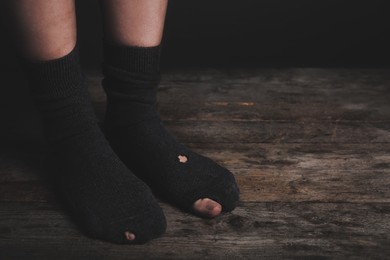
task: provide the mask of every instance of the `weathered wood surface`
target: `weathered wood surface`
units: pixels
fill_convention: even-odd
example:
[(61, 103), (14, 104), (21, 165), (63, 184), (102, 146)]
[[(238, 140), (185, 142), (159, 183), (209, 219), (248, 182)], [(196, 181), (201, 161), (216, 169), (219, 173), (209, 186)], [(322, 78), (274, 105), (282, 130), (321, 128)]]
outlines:
[(45, 203), (0, 203), (1, 208), (6, 207), (8, 211), (0, 210), (0, 257), (23, 257), (70, 258), (97, 257), (139, 259), (159, 258), (164, 259), (275, 259), (283, 258), (294, 259), (340, 259), (344, 257), (351, 259), (381, 259), (390, 253), (389, 242), (390, 216), (390, 205), (377, 203), (368, 204), (332, 203), (243, 203), (233, 212), (212, 220), (200, 219), (162, 204), (169, 224), (166, 234), (144, 246), (118, 246), (86, 238), (80, 233), (59, 208)]
[[(120, 246), (90, 239), (82, 235), (57, 204), (50, 187), (44, 180), (44, 174), (55, 174), (47, 167), (46, 150), (38, 118), (26, 93), (15, 88), (9, 89), (9, 95), (0, 96), (0, 115), (3, 120), (0, 134), (0, 259), (30, 258), (45, 259), (56, 258), (177, 259), (388, 259), (390, 251), (390, 70), (303, 69), (261, 70), (195, 70), (166, 72), (159, 90), (160, 112), (167, 128), (189, 147), (213, 159), (233, 171), (241, 188), (241, 203), (235, 211), (212, 220), (198, 219), (162, 203), (169, 225), (166, 235), (143, 246)], [(104, 93), (99, 86), (102, 75), (89, 71), (90, 92), (99, 116), (104, 117)]]
[[(234, 172), (241, 188), (241, 200), (248, 202), (270, 202), (281, 201), (285, 202), (300, 201), (342, 202), (390, 202), (390, 144), (383, 144), (379, 146), (375, 144), (366, 145), (362, 151), (360, 144), (337, 145), (329, 144), (316, 145), (308, 144), (237, 144), (209, 143), (205, 144), (187, 144), (192, 149), (213, 159), (217, 162)], [(3, 174), (0, 178), (0, 201), (43, 201), (54, 200), (45, 188), (41, 172), (45, 171), (44, 158), (36, 155), (22, 160), (4, 156), (4, 160), (0, 162), (0, 169)], [(35, 164), (35, 168), (31, 167), (29, 172), (27, 166)]]
[[(389, 71), (371, 70), (360, 70), (351, 72), (347, 70), (292, 69), (290, 70), (257, 70), (221, 71), (217, 70), (197, 71), (193, 76), (193, 71), (177, 73), (166, 74), (159, 90), (160, 111), (165, 120), (228, 121), (294, 121), (341, 121), (345, 120), (362, 121), (389, 121), (390, 98), (389, 87), (390, 78)], [(105, 103), (105, 97), (101, 88), (92, 88), (92, 92), (96, 102)], [(92, 86), (100, 83), (101, 76), (91, 73), (89, 78)]]

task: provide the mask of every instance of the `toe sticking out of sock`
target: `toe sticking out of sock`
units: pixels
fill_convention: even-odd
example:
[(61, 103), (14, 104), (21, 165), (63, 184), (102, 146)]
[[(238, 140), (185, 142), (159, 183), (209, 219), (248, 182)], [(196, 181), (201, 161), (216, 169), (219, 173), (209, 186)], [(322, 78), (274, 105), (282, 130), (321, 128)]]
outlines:
[(196, 201), (193, 205), (193, 208), (192, 208), (195, 213), (203, 217), (213, 218), (214, 217), (218, 216), (222, 211), (222, 206), (218, 203), (210, 199), (206, 198), (202, 199), (200, 199)]
[(125, 234), (125, 236), (128, 241), (132, 241), (135, 240), (135, 235), (133, 233), (126, 231)]

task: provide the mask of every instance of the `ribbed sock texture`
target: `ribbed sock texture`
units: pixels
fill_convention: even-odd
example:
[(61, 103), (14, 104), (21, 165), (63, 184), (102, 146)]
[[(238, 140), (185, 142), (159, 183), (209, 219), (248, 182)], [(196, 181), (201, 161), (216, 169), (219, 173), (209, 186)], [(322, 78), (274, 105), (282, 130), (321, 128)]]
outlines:
[(138, 176), (142, 179), (158, 194), (169, 202), (185, 210), (190, 210), (196, 199), (209, 198), (221, 203), (223, 211), (230, 211), (234, 209), (239, 197), (239, 191), (232, 173), (225, 168), (208, 158), (194, 152), (178, 142), (176, 138), (166, 130), (162, 123), (158, 113), (156, 96), (160, 75), (159, 67), (161, 46), (149, 47), (123, 46), (116, 46), (105, 44), (105, 59), (103, 68), (104, 76), (103, 85), (107, 95), (107, 109), (104, 124), (105, 133), (113, 148), (125, 164)]
[[(165, 218), (162, 211), (148, 186), (133, 174), (120, 160), (114, 152), (98, 126), (96, 117), (88, 95), (84, 77), (79, 64), (77, 47), (65, 56), (56, 60), (36, 62), (22, 59), (21, 64), (29, 81), (32, 96), (38, 109), (42, 115), (45, 135), (48, 141), (56, 167), (50, 176), (58, 193), (76, 221), (90, 236), (116, 243), (143, 243), (162, 234), (166, 227)], [(135, 233), (136, 239), (132, 242), (126, 240), (125, 231)]]

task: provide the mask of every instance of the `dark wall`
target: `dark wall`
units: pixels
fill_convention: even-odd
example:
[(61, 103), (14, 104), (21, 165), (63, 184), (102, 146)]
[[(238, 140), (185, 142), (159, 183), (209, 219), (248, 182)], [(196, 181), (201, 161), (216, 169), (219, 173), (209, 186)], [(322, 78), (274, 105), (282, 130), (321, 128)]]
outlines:
[(229, 0), (199, 0), (197, 1), (172, 1), (167, 26), (166, 51), (170, 60), (165, 62), (176, 66), (181, 64), (214, 65), (234, 64), (239, 65), (260, 65), (264, 66), (275, 65), (298, 66), (389, 66), (390, 62), (390, 30), (390, 19), (389, 8), (385, 6), (386, 0), (381, 1), (325, 0)]
[[(386, 7), (386, 0), (367, 0), (363, 1), (343, 0), (230, 0), (211, 0), (175, 1), (171, 0), (169, 4), (164, 41), (163, 62), (164, 67), (225, 66), (319, 66), (366, 67), (390, 67), (390, 42), (387, 38), (390, 27), (390, 16)], [(79, 40), (84, 66), (95, 67), (101, 64), (101, 26), (99, 6), (96, 0), (77, 0), (79, 25)]]

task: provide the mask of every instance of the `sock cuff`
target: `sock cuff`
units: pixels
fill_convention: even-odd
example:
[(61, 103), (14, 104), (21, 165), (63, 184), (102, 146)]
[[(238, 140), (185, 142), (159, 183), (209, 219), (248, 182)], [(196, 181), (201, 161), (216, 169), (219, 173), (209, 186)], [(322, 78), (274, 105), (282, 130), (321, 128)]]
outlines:
[[(68, 95), (79, 89), (82, 81), (84, 81), (84, 75), (82, 71), (79, 59), (79, 53), (77, 45), (76, 45), (71, 52), (61, 58), (45, 61), (39, 61), (29, 60), (25, 58), (18, 58), (23, 70), (28, 78), (31, 85), (33, 85), (32, 90), (33, 93), (38, 95), (61, 96)], [(46, 87), (50, 85), (50, 88)]]
[(146, 78), (154, 79), (159, 77), (160, 73), (161, 44), (154, 46), (150, 47), (130, 46), (123, 46), (115, 45), (105, 42), (104, 45), (104, 62), (103, 66), (106, 70), (107, 67), (113, 67), (116, 69), (120, 70)]

